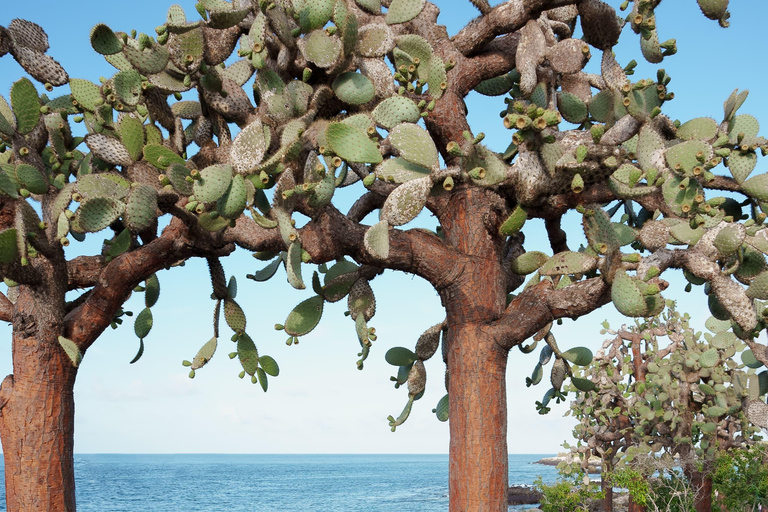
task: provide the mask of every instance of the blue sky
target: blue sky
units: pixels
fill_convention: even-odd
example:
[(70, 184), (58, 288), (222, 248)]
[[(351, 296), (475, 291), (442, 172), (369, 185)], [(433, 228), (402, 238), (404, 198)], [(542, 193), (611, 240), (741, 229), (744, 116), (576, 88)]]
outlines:
[[(180, 362), (191, 357), (211, 335), (212, 304), (205, 263), (198, 260), (159, 274), (162, 292), (154, 311), (155, 326), (146, 341), (145, 356), (136, 364), (128, 365), (139, 347), (129, 319), (118, 331), (108, 330), (87, 353), (76, 380), (76, 452), (174, 453), (183, 452), (232, 453), (447, 453), (448, 425), (437, 421), (431, 411), (444, 392), (443, 365), (438, 355), (427, 363), (428, 383), (424, 398), (415, 405), (409, 421), (392, 434), (385, 418), (400, 411), (406, 400), (406, 390), (394, 390), (389, 378), (394, 369), (382, 359), (387, 349), (397, 345), (412, 346), (421, 332), (444, 318), (438, 295), (421, 279), (391, 271), (373, 282), (378, 312), (370, 323), (379, 335), (363, 372), (356, 370), (358, 345), (351, 320), (343, 315), (344, 302), (326, 306), (322, 323), (297, 346), (286, 347), (284, 334), (272, 329), (299, 302), (312, 294), (290, 289), (281, 270), (269, 283), (255, 283), (243, 277), (265, 265), (242, 251), (224, 261), (226, 271), (239, 277), (239, 301), (248, 314), (249, 331), (262, 353), (272, 355), (280, 364), (281, 376), (270, 380), (269, 392), (237, 378), (239, 364), (226, 356), (231, 349), (224, 329), (216, 357), (191, 380)], [(661, 39), (677, 38), (679, 53), (662, 63), (671, 77), (676, 99), (664, 106), (666, 114), (684, 121), (701, 115), (722, 119), (722, 103), (734, 88), (750, 89), (751, 95), (741, 110), (768, 120), (766, 73), (756, 61), (763, 54), (764, 2), (752, 1), (733, 2), (731, 27), (725, 31), (701, 15), (694, 0), (667, 1), (659, 8), (657, 23)], [(115, 30), (151, 33), (164, 21), (168, 4), (154, 0), (138, 0), (125, 4), (81, 0), (74, 9), (70, 3), (31, 0), (2, 6), (1, 25), (18, 16), (45, 26), (52, 44), (49, 53), (63, 64), (71, 76), (97, 81), (99, 76), (111, 76), (114, 70), (89, 47), (88, 36), (91, 26), (103, 21)], [(513, 350), (508, 368), (509, 451), (513, 453), (552, 453), (570, 436), (573, 420), (560, 418), (567, 408), (556, 405), (548, 416), (538, 416), (533, 405), (547, 389), (544, 384), (528, 390), (523, 384), (536, 359)], [(501, 99), (472, 95), (467, 102), (474, 131), (487, 133), (486, 144), (498, 151), (505, 150), (511, 135), (500, 123)], [(615, 326), (621, 322), (613, 306), (608, 306), (576, 322), (567, 321), (555, 331), (562, 349), (578, 344), (598, 348), (600, 323), (608, 317)], [(438, 0), (443, 12), (440, 18), (452, 35), (477, 12), (466, 0)], [(655, 77), (657, 69), (641, 60), (637, 36), (627, 30), (615, 53), (622, 64), (634, 58), (640, 63), (634, 78)], [(705, 303), (696, 293), (684, 294), (677, 279), (667, 297), (680, 299), (679, 309), (708, 316)], [(7, 98), (11, 83), (24, 73), (9, 56), (0, 60), (0, 93)], [(11, 372), (10, 327), (0, 325), (0, 376)], [(547, 250), (546, 242), (536, 237), (542, 225), (532, 222), (526, 228), (529, 249)], [(142, 296), (129, 301), (127, 309), (140, 312)], [(189, 18), (195, 18), (194, 1), (182, 2)], [(426, 216), (417, 221), (433, 229), (435, 220)], [(756, 172), (765, 171), (762, 159)], [(575, 217), (569, 224), (578, 229)]]

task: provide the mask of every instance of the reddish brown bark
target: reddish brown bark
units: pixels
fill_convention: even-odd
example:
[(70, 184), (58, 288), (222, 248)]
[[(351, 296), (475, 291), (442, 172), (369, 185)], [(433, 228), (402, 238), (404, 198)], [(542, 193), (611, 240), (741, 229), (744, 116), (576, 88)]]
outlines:
[(712, 479), (711, 472), (707, 471), (702, 471), (691, 469), (686, 471), (686, 476), (689, 480), (692, 487), (695, 493), (694, 501), (694, 505), (696, 512), (710, 512), (712, 509), (712, 488), (713, 484)]
[(499, 512), (507, 510), (508, 471), (506, 386), (505, 377), (508, 349), (501, 347), (490, 333), (489, 324), (504, 313), (506, 289), (505, 275), (501, 265), (501, 243), (490, 231), (487, 192), (475, 189), (465, 189), (454, 196), (450, 210), (442, 212), (441, 221), (446, 234), (446, 242), (469, 257), (456, 281), (441, 291), (441, 297), (446, 308), (448, 324), (448, 357), (450, 409), (450, 442), (449, 491), (451, 512)]
[(610, 480), (610, 474), (612, 467), (608, 460), (604, 459), (601, 475), (601, 489), (604, 493), (603, 504), (603, 512), (613, 512), (613, 486)]
[(450, 384), (449, 388), (450, 404), (449, 492), (451, 512), (471, 511), (476, 512), (499, 512), (507, 510), (506, 496), (508, 488), (507, 425), (507, 414), (505, 390), (505, 376), (507, 351), (500, 348), (477, 325), (465, 324), (449, 328), (450, 349), (449, 358)]
[[(74, 411), (73, 389), (76, 375), (76, 369), (58, 342), (63, 313), (63, 290), (54, 284), (36, 292), (27, 289), (22, 291), (15, 307), (13, 343), (13, 375), (6, 377), (0, 389), (0, 436), (3, 442), (7, 512), (45, 511), (50, 512), (70, 512), (75, 510), (75, 490), (73, 457)], [(50, 268), (42, 269), (55, 275), (56, 271)]]
[(645, 507), (638, 503), (633, 499), (631, 495), (630, 495), (628, 499), (628, 512), (645, 512)]

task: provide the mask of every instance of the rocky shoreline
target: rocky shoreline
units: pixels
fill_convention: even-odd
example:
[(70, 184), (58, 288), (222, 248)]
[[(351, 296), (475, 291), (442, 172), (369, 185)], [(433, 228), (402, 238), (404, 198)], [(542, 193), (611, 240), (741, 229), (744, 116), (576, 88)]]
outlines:
[[(564, 462), (566, 460), (566, 456), (563, 454), (558, 454), (558, 456), (552, 457), (546, 457), (539, 460), (534, 463), (539, 464), (551, 466), (557, 466), (560, 462)], [(602, 471), (601, 459), (597, 457), (593, 457), (589, 459), (588, 472), (590, 474), (600, 474)]]

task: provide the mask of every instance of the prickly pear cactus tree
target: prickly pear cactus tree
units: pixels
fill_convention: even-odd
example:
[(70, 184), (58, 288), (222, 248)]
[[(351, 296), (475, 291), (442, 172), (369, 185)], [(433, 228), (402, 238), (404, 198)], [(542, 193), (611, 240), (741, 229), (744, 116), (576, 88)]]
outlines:
[[(613, 331), (606, 323), (602, 332), (610, 335), (582, 375), (594, 388), (587, 393), (574, 386), (577, 396), (569, 411), (579, 422), (573, 431), (578, 444), (570, 449), (585, 465), (592, 454), (602, 458), (604, 480), (610, 483), (611, 471), (626, 464), (636, 467), (641, 459), (656, 458), (668, 463), (678, 456), (686, 476), (696, 490), (697, 510), (711, 509), (711, 473), (717, 453), (760, 441), (759, 430), (768, 427), (764, 411), (765, 396), (768, 391), (768, 373), (732, 331), (730, 322), (710, 317), (706, 323), (707, 333), (695, 332), (687, 315), (682, 315), (672, 306), (662, 314)], [(642, 463), (640, 467), (656, 467)]]
[[(747, 93), (735, 93), (726, 101), (723, 121), (701, 118), (679, 123), (663, 115), (671, 78), (661, 69), (654, 79), (630, 80), (634, 63), (621, 64), (612, 51), (622, 32), (638, 34), (643, 56), (655, 64), (676, 51), (674, 39), (659, 43), (654, 10), (660, 1), (623, 2), (623, 15), (601, 0), (508, 0), (493, 8), (484, 0), (472, 1), (482, 14), (451, 38), (438, 22), (439, 9), (425, 0), (200, 0), (193, 15), (174, 4), (154, 35), (98, 24), (90, 33), (91, 44), (116, 70), (110, 78), (70, 77), (47, 53), (47, 35), (37, 24), (17, 19), (0, 29), (0, 56), (9, 53), (48, 91), (42, 95), (28, 78), (20, 79), (0, 102), (0, 133), (5, 151), (0, 158), (0, 270), (11, 290), (0, 298), (0, 319), (13, 322), (14, 372), (0, 388), (8, 510), (74, 510), (72, 386), (82, 357), (106, 327), (124, 321), (123, 303), (139, 286), (147, 306), (135, 319), (134, 330), (141, 341), (150, 333), (159, 287), (157, 272), (194, 256), (208, 259), (215, 303), (212, 336), (186, 363), (193, 377), (216, 354), (222, 310), (244, 376), (264, 387), (279, 371), (275, 360), (258, 352), (248, 306), (236, 303), (237, 282), (227, 279), (220, 259), (240, 247), (270, 263), (247, 277), (263, 282), (283, 267), (291, 287), (313, 291), (277, 325), (293, 344), (319, 324), (324, 304), (346, 299), (362, 366), (375, 343), (373, 282), (385, 268), (413, 273), (433, 284), (446, 309), (446, 321), (425, 331), (414, 348), (385, 352), (409, 394), (403, 414), (389, 419), (392, 429), (401, 424), (426, 387), (425, 361), (442, 345), (448, 395), (434, 408), (439, 419), (450, 418), (450, 510), (506, 510), (507, 476), (505, 371), (509, 349), (531, 352), (543, 338), (552, 354), (540, 354), (539, 380), (547, 359), (553, 360), (550, 398), (562, 399), (565, 380), (584, 386), (573, 370), (590, 362), (592, 354), (581, 347), (560, 351), (548, 329), (560, 317), (576, 318), (611, 302), (627, 317), (650, 317), (663, 310), (664, 271), (679, 269), (709, 293), (712, 312), (748, 344), (756, 361), (768, 362), (766, 348), (754, 339), (765, 327), (766, 278), (768, 175), (750, 176), (766, 144), (753, 117), (737, 113)], [(510, 129), (511, 145), (501, 153), (482, 144), (483, 134), (468, 125), (464, 99), (471, 91), (499, 96), (503, 119), (487, 125)], [(552, 254), (524, 250), (527, 219), (544, 218)], [(572, 210), (582, 217), (587, 246), (577, 249), (561, 227), (562, 216)], [(68, 257), (66, 246), (87, 236), (105, 241), (99, 255)], [(727, 25), (727, 0), (698, 0), (704, 15)], [(407, 226), (425, 210), (436, 216), (435, 232)], [(343, 212), (335, 192), (347, 186), (358, 192), (357, 201)], [(600, 60), (600, 73), (584, 71), (589, 59)], [(71, 301), (65, 293), (84, 290)]]

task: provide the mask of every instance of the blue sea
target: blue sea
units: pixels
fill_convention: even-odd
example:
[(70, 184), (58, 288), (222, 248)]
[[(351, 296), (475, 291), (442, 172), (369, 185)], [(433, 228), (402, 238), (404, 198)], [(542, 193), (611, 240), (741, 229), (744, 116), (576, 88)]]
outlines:
[[(341, 511), (358, 512), (445, 512), (448, 507), (448, 455), (224, 455), (80, 454), (75, 456), (78, 512), (206, 512), (211, 511), (288, 512)], [(556, 468), (532, 463), (547, 455), (509, 455), (509, 485), (531, 484), (539, 475), (548, 483), (556, 479)], [(0, 511), (5, 511), (4, 489), (0, 489)], [(4, 473), (0, 461), (0, 477)]]

